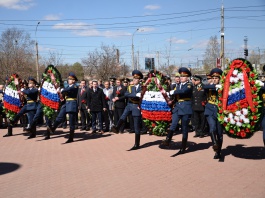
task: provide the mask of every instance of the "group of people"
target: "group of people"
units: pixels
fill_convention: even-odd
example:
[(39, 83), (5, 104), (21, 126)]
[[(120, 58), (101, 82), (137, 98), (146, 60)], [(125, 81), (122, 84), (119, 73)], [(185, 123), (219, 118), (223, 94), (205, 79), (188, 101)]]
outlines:
[[(78, 80), (74, 73), (70, 72), (68, 78), (68, 86), (62, 89), (55, 83), (54, 85), (57, 89), (58, 94), (64, 94), (65, 98), (62, 101), (60, 110), (55, 120), (46, 119), (47, 131), (45, 139), (50, 139), (50, 134), (55, 132), (59, 125), (66, 121), (66, 114), (68, 114), (70, 132), (69, 137), (66, 143), (74, 142), (74, 134), (78, 120), (78, 112), (80, 113), (81, 123), (81, 130), (89, 131), (92, 126), (92, 133), (102, 133), (111, 131), (115, 133), (124, 133), (125, 127), (129, 125), (129, 132), (135, 132), (135, 145), (129, 150), (135, 150), (140, 148), (140, 142), (141, 130), (145, 127), (141, 117), (140, 103), (143, 96), (142, 94), (143, 74), (138, 70), (134, 70), (132, 73), (133, 80), (114, 78), (104, 82), (104, 85), (96, 80), (90, 80), (87, 86), (87, 80), (81, 80), (78, 87), (76, 83)], [(222, 74), (222, 70), (218, 68), (214, 68), (207, 76), (207, 83), (202, 83), (202, 77), (198, 75), (192, 75), (188, 68), (181, 67), (175, 77), (175, 82), (171, 83), (169, 78), (168, 85), (168, 89), (163, 91), (168, 93), (174, 104), (172, 111), (172, 121), (168, 130), (166, 138), (161, 144), (163, 146), (169, 146), (176, 129), (180, 129), (182, 133), (182, 143), (177, 155), (185, 153), (187, 146), (189, 127), (190, 121), (194, 127), (195, 133), (195, 137), (203, 137), (209, 134), (212, 141), (212, 147), (215, 153), (214, 159), (220, 159), (223, 140), (223, 129), (217, 118), (218, 106), (217, 108), (218, 92), (218, 88), (220, 88), (220, 78)], [(17, 91), (26, 97), (26, 103), (10, 122), (6, 136), (12, 136), (12, 128), (24, 114), (28, 114), (28, 120), (30, 135), (28, 138), (36, 138), (36, 126), (38, 122), (43, 116), (43, 105), (38, 101), (39, 95), (39, 91), (36, 87), (36, 80), (30, 77), (28, 83), (28, 88)], [(0, 94), (5, 92), (0, 90)]]

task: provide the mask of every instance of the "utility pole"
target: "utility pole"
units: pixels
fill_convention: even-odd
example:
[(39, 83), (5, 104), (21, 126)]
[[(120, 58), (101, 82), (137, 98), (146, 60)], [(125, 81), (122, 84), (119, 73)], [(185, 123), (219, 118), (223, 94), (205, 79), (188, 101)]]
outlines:
[(247, 44), (248, 40), (247, 36), (245, 36), (244, 41), (244, 51), (245, 59), (247, 59), (248, 53), (248, 49)]
[(139, 51), (137, 51), (138, 58), (137, 59), (137, 70), (139, 70)]
[(224, 68), (225, 64), (224, 49), (224, 7), (222, 2), (221, 13), (221, 58), (220, 56), (221, 60), (221, 66), (222, 70), (226, 69)]
[(41, 23), (39, 21), (36, 27), (35, 34), (36, 51), (36, 76), (37, 74), (36, 79), (39, 84), (39, 63), (38, 58), (39, 60), (38, 53), (38, 44), (36, 36), (37, 29), (39, 24)]
[(160, 69), (159, 54), (159, 51), (157, 51), (157, 69)]
[(134, 34), (140, 29), (138, 28), (137, 28), (132, 35), (132, 70), (135, 70), (134, 55), (134, 41), (133, 43)]

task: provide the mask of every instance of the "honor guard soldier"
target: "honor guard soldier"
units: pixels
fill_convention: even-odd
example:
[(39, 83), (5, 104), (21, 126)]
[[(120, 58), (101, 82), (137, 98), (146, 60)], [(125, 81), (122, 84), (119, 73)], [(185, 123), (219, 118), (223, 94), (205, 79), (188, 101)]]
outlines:
[(67, 114), (69, 115), (69, 119), (70, 131), (69, 138), (66, 142), (66, 143), (70, 143), (73, 142), (74, 136), (75, 125), (75, 121), (76, 115), (78, 111), (77, 102), (78, 87), (75, 83), (77, 80), (78, 82), (77, 78), (73, 72), (70, 72), (68, 78), (68, 87), (65, 87), (67, 88), (61, 90), (61, 93), (66, 95), (65, 100), (66, 98), (66, 101), (64, 105), (63, 104), (58, 115), (55, 121), (53, 126), (49, 126), (48, 128), (49, 132), (55, 133), (54, 132), (59, 124), (63, 122), (65, 114)]
[[(263, 138), (264, 148), (265, 146), (265, 83), (264, 81), (256, 80), (256, 83), (260, 84), (261, 88), (260, 90), (261, 94), (261, 97), (263, 101), (263, 105), (262, 118), (262, 123), (261, 123), (263, 131)], [(265, 64), (263, 67), (263, 71), (265, 71)]]
[(193, 76), (194, 83), (192, 97), (192, 104), (193, 114), (192, 118), (193, 124), (195, 127), (195, 136), (193, 137), (204, 137), (204, 133), (205, 123), (206, 119), (205, 118), (204, 112), (206, 100), (206, 96), (202, 82), (202, 78), (200, 76), (196, 75)]
[(139, 149), (140, 143), (140, 133), (141, 117), (141, 113), (139, 105), (140, 105), (141, 90), (141, 86), (139, 83), (141, 78), (142, 79), (143, 78), (143, 74), (138, 70), (134, 70), (132, 73), (133, 79), (133, 86), (129, 86), (125, 94), (125, 97), (128, 98), (128, 103), (125, 109), (116, 126), (113, 126), (112, 129), (113, 132), (118, 133), (120, 128), (126, 120), (127, 116), (131, 113), (133, 118), (134, 123), (135, 137), (135, 143), (133, 147), (129, 150), (134, 150)]
[(169, 146), (172, 139), (173, 134), (178, 124), (179, 120), (181, 120), (182, 140), (182, 144), (181, 148), (177, 154), (175, 155), (182, 154), (185, 152), (185, 151), (188, 138), (188, 126), (190, 118), (193, 112), (192, 111), (192, 102), (191, 104), (192, 90), (193, 88), (191, 83), (189, 81), (190, 75), (191, 77), (191, 72), (186, 68), (182, 66), (179, 70), (180, 78), (180, 84), (177, 85), (175, 90), (170, 91), (170, 95), (174, 95), (176, 98), (176, 103), (174, 108), (172, 112), (172, 122), (166, 138), (160, 145)]
[(221, 151), (223, 140), (223, 134), (222, 127), (217, 118), (218, 108), (217, 104), (218, 100), (218, 93), (217, 89), (221, 87), (220, 82), (220, 78), (222, 74), (222, 70), (218, 68), (215, 68), (211, 70), (210, 75), (212, 79), (213, 84), (205, 85), (204, 88), (206, 92), (207, 96), (207, 103), (205, 107), (205, 111), (204, 115), (206, 116), (207, 121), (209, 125), (209, 131), (210, 133), (213, 146), (213, 150), (215, 151), (214, 159), (220, 159), (221, 157)]
[[(35, 79), (31, 77), (29, 77), (28, 80), (28, 88), (26, 89), (22, 88), (17, 92), (26, 97), (26, 103), (19, 112), (14, 118), (13, 120), (10, 120), (10, 125), (13, 126), (20, 118), (22, 116), (26, 113), (28, 113), (28, 119), (29, 117), (28, 123), (31, 123), (33, 119), (35, 113), (37, 109), (38, 90), (36, 87), (36, 83), (37, 83)], [(12, 135), (12, 134), (7, 133), (4, 137)], [(32, 131), (36, 131), (36, 125), (35, 128), (32, 128)], [(33, 137), (31, 136), (27, 137), (29, 138), (29, 139)]]

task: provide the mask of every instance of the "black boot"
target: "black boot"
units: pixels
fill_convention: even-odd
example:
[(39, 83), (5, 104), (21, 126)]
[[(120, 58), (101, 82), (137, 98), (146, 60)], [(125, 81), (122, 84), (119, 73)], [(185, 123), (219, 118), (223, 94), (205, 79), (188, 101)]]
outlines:
[(265, 148), (265, 139), (263, 139), (264, 146)]
[(47, 129), (46, 135), (44, 139), (45, 140), (51, 139), (50, 138), (50, 131)]
[(70, 143), (74, 141), (73, 138), (74, 140), (74, 130), (70, 130), (69, 137), (67, 141), (64, 143)]
[(140, 135), (142, 134), (135, 134), (135, 142), (134, 146), (129, 150), (136, 150), (140, 148), (139, 145), (140, 147)]
[(187, 138), (182, 138), (182, 144), (181, 149), (177, 152), (179, 153), (177, 153), (173, 156), (176, 156), (184, 153), (186, 149), (187, 143)]
[(116, 126), (112, 126), (111, 131), (111, 132), (118, 133), (119, 133), (119, 131), (121, 127), (124, 123), (124, 120), (120, 119), (119, 120)]
[(168, 134), (165, 140), (164, 139), (160, 145), (163, 146), (170, 146), (170, 143), (172, 139), (173, 135), (174, 132), (171, 130), (170, 131), (169, 129)]
[(212, 147), (215, 152), (219, 151), (218, 150), (218, 146), (215, 136), (214, 132), (212, 132), (211, 134), (210, 132), (211, 138), (213, 145)]
[(12, 125), (8, 125), (8, 130), (7, 134), (2, 137), (8, 137), (14, 135), (12, 133), (13, 129)]
[(214, 159), (221, 159), (221, 153), (222, 145), (223, 141), (222, 140), (218, 140), (218, 149), (215, 154), (214, 157)]
[(32, 126), (31, 125), (30, 131), (31, 135), (27, 138), (30, 139), (37, 137), (36, 136), (36, 125)]
[(194, 138), (199, 137), (200, 137), (200, 132), (196, 130), (195, 131), (195, 135), (192, 137), (196, 137)]

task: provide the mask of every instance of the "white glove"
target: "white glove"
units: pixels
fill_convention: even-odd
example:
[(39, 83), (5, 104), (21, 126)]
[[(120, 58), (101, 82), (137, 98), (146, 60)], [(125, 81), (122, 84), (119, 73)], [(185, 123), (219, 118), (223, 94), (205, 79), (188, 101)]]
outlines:
[(168, 93), (171, 95), (173, 95), (175, 91), (176, 90), (172, 90)]
[(20, 88), (22, 89), (19, 91), (23, 92), (24, 90), (24, 88)]
[(137, 93), (136, 96), (137, 97), (141, 97), (141, 93)]
[(219, 89), (223, 87), (222, 86), (221, 84), (217, 84), (215, 87), (217, 88), (215, 89)]
[(38, 90), (39, 91), (42, 89), (39, 87)]
[(257, 84), (261, 86), (264, 86), (264, 83), (263, 82), (259, 80), (255, 80), (255, 84)]
[(60, 87), (58, 87), (56, 91), (59, 92), (60, 91)]
[(62, 87), (61, 92), (64, 90)]

